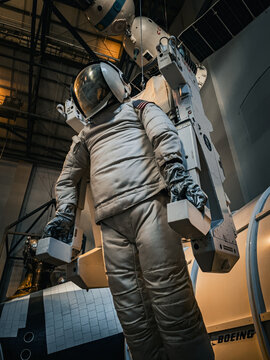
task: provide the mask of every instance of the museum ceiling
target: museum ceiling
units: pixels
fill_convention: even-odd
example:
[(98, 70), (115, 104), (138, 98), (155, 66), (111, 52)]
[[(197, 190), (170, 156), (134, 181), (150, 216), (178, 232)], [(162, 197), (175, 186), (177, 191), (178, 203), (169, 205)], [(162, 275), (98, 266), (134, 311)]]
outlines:
[[(0, 159), (29, 161), (44, 166), (60, 168), (71, 143), (71, 137), (75, 134), (56, 109), (57, 104), (64, 103), (69, 96), (70, 85), (80, 70), (92, 60), (102, 58), (113, 62), (125, 71), (134, 67), (134, 61), (128, 57), (123, 48), (122, 36), (105, 36), (97, 32), (87, 19), (82, 7), (84, 0), (0, 0)], [(196, 1), (184, 0), (142, 0), (142, 15), (150, 18), (163, 28), (181, 39), (200, 61), (204, 59), (226, 43), (251, 21), (270, 5), (269, 0), (251, 1), (224, 1), (200, 0)], [(139, 0), (135, 0), (135, 13), (139, 17)], [(214, 30), (218, 18), (218, 28), (219, 36)], [(184, 19), (180, 20), (182, 12), (186, 14)], [(186, 29), (180, 28), (180, 21)]]

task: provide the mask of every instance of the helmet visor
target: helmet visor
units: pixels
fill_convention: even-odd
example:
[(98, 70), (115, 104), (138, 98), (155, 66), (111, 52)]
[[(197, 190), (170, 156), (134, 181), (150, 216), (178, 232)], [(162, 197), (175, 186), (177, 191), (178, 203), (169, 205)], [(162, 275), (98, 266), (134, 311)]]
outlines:
[(74, 85), (74, 92), (78, 102), (82, 110), (87, 117), (91, 115), (93, 109), (95, 109), (111, 91), (107, 84), (104, 78), (99, 64), (92, 64), (87, 67), (81, 71), (75, 80)]

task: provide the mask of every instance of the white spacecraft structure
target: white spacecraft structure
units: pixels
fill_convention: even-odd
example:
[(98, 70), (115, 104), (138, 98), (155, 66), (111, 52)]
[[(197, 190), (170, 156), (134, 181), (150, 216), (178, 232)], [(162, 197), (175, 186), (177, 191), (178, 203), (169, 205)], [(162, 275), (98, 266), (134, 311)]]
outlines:
[[(186, 257), (196, 297), (203, 315), (204, 319), (217, 360), (269, 359), (270, 283), (268, 274), (270, 230), (270, 187), (259, 199), (256, 199), (232, 215), (229, 206), (229, 200), (223, 188), (224, 175), (219, 155), (211, 139), (212, 125), (205, 115), (200, 95), (200, 89), (206, 79), (206, 70), (203, 66), (194, 64), (174, 38), (169, 35), (150, 19), (146, 17), (135, 17), (133, 0), (97, 0), (91, 1), (86, 13), (89, 22), (99, 31), (107, 35), (115, 35), (124, 34), (124, 46), (128, 54), (139, 66), (148, 69), (152, 67), (158, 68), (160, 74), (149, 79), (144, 90), (138, 94), (135, 98), (154, 102), (162, 108), (172, 120), (177, 128), (182, 145), (182, 152), (186, 167), (192, 177), (208, 195), (209, 201), (203, 215), (186, 200), (169, 204), (168, 209), (168, 220), (172, 228), (179, 233), (179, 242), (182, 238)], [(72, 244), (68, 245), (49, 238), (39, 243), (38, 252), (40, 259), (48, 259), (57, 265), (68, 263), (67, 268), (68, 279), (84, 290), (80, 290), (85, 298), (89, 295), (93, 301), (108, 287), (102, 253), (102, 234), (100, 228), (94, 221), (93, 203), (89, 184), (84, 177), (80, 185), (80, 193)], [(68, 99), (64, 105), (58, 105), (58, 109), (65, 117), (67, 124), (77, 132), (88, 124), (76, 107), (72, 100)], [(81, 247), (82, 235), (82, 223), (86, 219), (91, 222), (96, 247), (82, 255), (76, 256)], [(47, 348), (48, 354), (86, 343), (87, 339), (68, 344), (68, 340), (59, 348), (55, 342), (49, 342), (52, 337), (45, 324)], [(110, 308), (112, 318), (115, 322), (111, 335), (117, 335), (122, 331), (115, 317), (115, 311)], [(43, 298), (50, 295), (51, 301), (57, 290), (43, 290)], [(70, 282), (59, 287), (70, 286), (73, 290), (66, 289), (62, 291), (75, 291)], [(100, 331), (100, 338), (106, 338), (109, 333)], [(100, 330), (103, 319), (97, 318), (97, 325)], [(107, 303), (111, 304), (110, 295), (104, 293)], [(130, 359), (126, 349), (122, 359)], [(46, 315), (48, 303), (46, 299), (44, 310)], [(98, 339), (91, 333), (91, 341)], [(55, 327), (54, 339), (58, 334)], [(91, 317), (88, 325), (91, 329)]]

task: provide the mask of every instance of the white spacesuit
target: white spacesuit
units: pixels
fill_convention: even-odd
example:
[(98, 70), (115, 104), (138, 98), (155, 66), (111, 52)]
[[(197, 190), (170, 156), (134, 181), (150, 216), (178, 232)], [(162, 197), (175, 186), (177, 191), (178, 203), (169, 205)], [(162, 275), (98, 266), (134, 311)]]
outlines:
[(74, 97), (82, 113), (90, 119), (90, 126), (86, 127), (75, 137), (56, 185), (57, 201), (57, 210), (55, 218), (45, 227), (44, 236), (51, 236), (64, 241), (68, 231), (74, 220), (74, 212), (77, 202), (77, 183), (90, 164), (90, 183), (94, 202), (96, 222), (100, 224), (102, 230), (104, 255), (109, 284), (120, 321), (134, 360), (174, 359), (205, 360), (213, 359), (214, 355), (205, 329), (201, 314), (194, 296), (180, 239), (167, 223), (167, 204), (170, 200), (168, 190), (172, 200), (187, 198), (200, 209), (205, 204), (207, 197), (185, 172), (181, 159), (180, 142), (176, 128), (162, 110), (154, 104), (139, 100), (134, 102), (128, 100), (130, 89), (124, 80), (120, 71), (110, 64), (103, 62), (90, 65), (79, 74), (74, 83)]

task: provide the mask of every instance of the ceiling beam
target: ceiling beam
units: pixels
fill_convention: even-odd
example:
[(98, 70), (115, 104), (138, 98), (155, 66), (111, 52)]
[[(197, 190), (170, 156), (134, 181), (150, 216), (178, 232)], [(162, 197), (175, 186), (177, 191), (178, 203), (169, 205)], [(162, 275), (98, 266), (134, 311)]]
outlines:
[[(90, 36), (94, 36), (98, 38), (107, 39), (114, 42), (121, 44), (122, 44), (122, 41), (109, 36), (106, 36), (99, 33), (94, 33), (83, 29), (77, 28), (79, 27), (74, 27), (74, 29), (78, 32), (82, 33), (82, 34)], [(15, 7), (10, 5), (3, 4), (1, 7), (15, 12), (18, 13), (22, 14), (22, 15), (31, 17), (31, 12), (21, 9)], [(57, 25), (64, 28), (65, 26), (59, 21), (52, 20), (51, 23), (55, 25)], [(41, 15), (37, 15), (37, 18), (40, 18)]]
[[(51, 2), (52, 10), (55, 16), (59, 17), (58, 18), (67, 29), (80, 44), (92, 58), (93, 60), (97, 60), (99, 59), (95, 53), (88, 45), (79, 34), (76, 30), (69, 22), (64, 16), (52, 2)], [(50, 1), (51, 0), (44, 0), (46, 1)]]
[[(41, 27), (41, 37), (40, 54), (39, 59), (40, 57), (40, 63), (42, 64), (44, 60), (44, 56), (46, 48), (47, 42), (46, 36), (47, 36), (49, 32), (51, 15), (52, 10), (51, 9), (51, 4), (48, 0), (43, 2), (42, 16), (40, 19), (38, 31), (39, 31)], [(35, 113), (36, 113), (36, 109), (39, 97), (40, 82), (41, 78), (42, 69), (43, 68), (39, 67), (37, 69), (37, 73), (35, 79), (33, 91), (33, 98), (31, 106), (30, 112)], [(35, 123), (35, 119), (33, 119), (30, 124), (31, 128), (30, 133), (31, 138), (30, 139), (30, 144), (31, 142)], [(35, 44), (37, 44), (38, 38), (38, 33), (37, 31)]]
[[(20, 126), (12, 124), (4, 123), (0, 122), (0, 128), (18, 132), (27, 133), (27, 128)], [(33, 132), (33, 136), (38, 136), (48, 138), (59, 141), (64, 142), (71, 144), (71, 138), (67, 139), (68, 138), (62, 138), (54, 135), (42, 133), (40, 132)]]
[[(71, 77), (73, 77), (76, 75), (74, 74), (68, 73), (57, 69), (55, 68), (50, 67), (46, 65), (34, 62), (33, 66), (40, 67), (49, 71), (55, 72), (55, 73)], [(3, 57), (8, 59), (13, 60), (24, 63), (25, 64), (29, 64), (29, 61), (21, 59), (19, 56), (13, 56), (5, 54), (0, 54), (0, 57)], [(44, 78), (44, 80), (50, 81), (50, 79)], [(0, 67), (3, 67), (3, 65), (0, 65)], [(19, 71), (17, 70), (15, 69), (15, 71)], [(27, 73), (28, 75), (28, 72)]]
[[(60, 81), (50, 78), (42, 76), (41, 75), (41, 80), (45, 81), (49, 83), (56, 84), (60, 84), (65, 87), (68, 88), (70, 87), (70, 83), (66, 83), (62, 81)], [(1, 64), (0, 65), (0, 69), (3, 68), (1, 69), (11, 70), (19, 74), (21, 74), (27, 76), (28, 76), (28, 72), (26, 71), (21, 70), (8, 66)], [(17, 57), (11, 57), (4, 55), (0, 54), (0, 58), (1, 57), (9, 58), (13, 60), (20, 61)], [(23, 62), (28, 64), (28, 61), (21, 61)], [(69, 76), (73, 77), (74, 75), (69, 74)], [(35, 77), (37, 75), (33, 75), (35, 79)], [(44, 68), (42, 65), (40, 67)], [(46, 69), (46, 66), (45, 67)]]
[[(65, 65), (79, 69), (81, 69), (86, 65), (82, 62), (78, 62), (67, 58), (66, 57), (48, 54), (46, 53), (44, 56), (45, 59), (50, 60), (59, 64), (59, 62)], [(1, 45), (13, 48), (19, 50), (24, 51), (22, 52), (29, 53), (30, 51), (30, 49), (19, 44), (8, 40), (2, 39), (0, 37), (0, 45)]]
[[(57, 158), (62, 159), (62, 156), (63, 156), (64, 159), (68, 151), (65, 150), (52, 147), (40, 144), (34, 143), (33, 141), (32, 146), (41, 149), (43, 149), (50, 153)], [(16, 145), (20, 145), (27, 146), (27, 138), (23, 137), (24, 142), (12, 139), (11, 138), (12, 143)], [(6, 141), (6, 137), (0, 137), (0, 140), (5, 141)], [(32, 153), (27, 154), (27, 151), (26, 154), (29, 157), (33, 155)], [(15, 132), (10, 130), (10, 129), (6, 130), (9, 132), (13, 133)], [(18, 135), (16, 134), (15, 134), (16, 136)], [(59, 154), (63, 154), (61, 155), (59, 155)], [(8, 146), (7, 147), (8, 149)], [(58, 156), (57, 154), (58, 153)]]
[[(27, 119), (29, 115), (28, 112), (23, 111), (13, 108), (2, 105), (0, 107), (0, 117), (9, 118), (17, 117)], [(32, 114), (34, 113), (30, 114), (32, 118), (51, 124), (59, 126), (64, 126), (64, 127), (69, 129), (69, 128), (65, 122), (60, 122), (44, 116), (37, 114)]]
[(28, 113), (29, 115), (27, 120), (28, 124), (27, 126), (28, 130), (27, 135), (27, 155), (29, 155), (31, 150), (31, 143), (33, 124), (33, 120), (30, 115), (32, 111), (32, 99), (33, 77), (33, 67), (35, 51), (36, 50), (35, 45), (36, 44), (35, 40), (36, 32), (35, 34), (36, 22), (37, 0), (32, 0), (32, 8), (31, 29), (31, 43), (30, 47), (29, 66), (28, 88)]
[(54, 169), (61, 169), (63, 164), (63, 160), (61, 159), (53, 161), (52, 157), (47, 157), (40, 154), (36, 155), (31, 154), (33, 155), (30, 157), (28, 157), (22, 154), (21, 151), (14, 149), (9, 149), (4, 151), (2, 158), (8, 160), (18, 161), (19, 160), (29, 162), (39, 166), (43, 166)]
[[(16, 93), (21, 94), (27, 96), (28, 96), (28, 92), (26, 91), (20, 90), (14, 87), (7, 86), (3, 85), (0, 85), (0, 88), (16, 92)], [(40, 96), (39, 97), (39, 98), (50, 103), (55, 105), (56, 107), (56, 103), (60, 103), (62, 101), (57, 101), (46, 97)], [(31, 112), (27, 111), (27, 114), (34, 114)]]
[(82, 10), (82, 9), (76, 0), (75, 1), (73, 0), (55, 0), (53, 1), (59, 2), (77, 9)]

